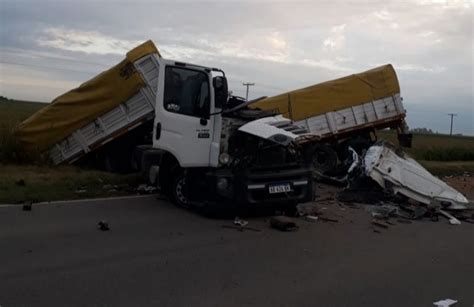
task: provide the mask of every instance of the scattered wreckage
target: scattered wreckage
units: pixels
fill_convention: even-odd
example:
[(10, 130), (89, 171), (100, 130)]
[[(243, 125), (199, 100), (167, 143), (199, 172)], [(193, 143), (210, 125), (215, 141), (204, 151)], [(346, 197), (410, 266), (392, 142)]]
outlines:
[(401, 151), (397, 151), (384, 143), (379, 143), (369, 148), (365, 154), (363, 160), (363, 164), (365, 175), (371, 178), (386, 190), (394, 194), (399, 194), (428, 206), (452, 210), (467, 209), (469, 202), (465, 196), (434, 176), (418, 163)]
[[(344, 179), (347, 179), (347, 186), (337, 197), (342, 201), (354, 201), (364, 203), (371, 203), (378, 204), (368, 208), (375, 219), (386, 219), (390, 217), (399, 217), (409, 219), (418, 219), (424, 217), (429, 217), (437, 222), (439, 215), (447, 217), (450, 224), (456, 225), (460, 224), (460, 220), (446, 211), (451, 211), (468, 222), (473, 218), (459, 212), (461, 211), (474, 208), (467, 198), (459, 192), (434, 176), (412, 158), (388, 142), (379, 142), (368, 148), (361, 158), (353, 149), (353, 160)], [(383, 227), (376, 221), (375, 226)]]

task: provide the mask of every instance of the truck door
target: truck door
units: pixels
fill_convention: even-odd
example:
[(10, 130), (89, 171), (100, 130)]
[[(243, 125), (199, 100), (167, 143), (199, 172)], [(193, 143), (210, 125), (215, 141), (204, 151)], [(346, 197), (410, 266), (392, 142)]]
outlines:
[(161, 65), (160, 75), (159, 79), (157, 101), (155, 112), (154, 147), (166, 150), (175, 156), (182, 167), (205, 167), (210, 165), (210, 152), (213, 133), (214, 116), (210, 116), (211, 112), (211, 101), (213, 101), (213, 94), (211, 90), (211, 74), (203, 68), (181, 64), (177, 65), (171, 61), (167, 61), (166, 65)]

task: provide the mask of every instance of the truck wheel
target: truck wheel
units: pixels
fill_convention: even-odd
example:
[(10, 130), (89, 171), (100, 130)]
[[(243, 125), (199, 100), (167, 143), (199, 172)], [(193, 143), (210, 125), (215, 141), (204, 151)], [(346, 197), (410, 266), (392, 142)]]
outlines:
[(176, 205), (181, 207), (185, 207), (185, 208), (189, 207), (187, 195), (186, 197), (186, 179), (185, 175), (183, 171), (177, 171), (173, 176), (173, 177), (170, 194), (172, 202)]
[(325, 173), (334, 169), (337, 165), (337, 154), (330, 146), (326, 145), (317, 145), (314, 149), (312, 159), (312, 163), (315, 171), (321, 173)]

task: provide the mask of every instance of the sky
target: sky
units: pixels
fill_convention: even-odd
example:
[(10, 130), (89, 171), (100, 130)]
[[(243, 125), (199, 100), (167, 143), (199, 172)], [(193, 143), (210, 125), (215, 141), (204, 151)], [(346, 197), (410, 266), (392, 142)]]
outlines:
[(474, 135), (474, 46), (473, 37), (474, 19), (473, 12), (474, 0), (418, 0), (378, 1), (374, 0), (272, 1), (220, 1), (84, 0), (0, 0), (0, 95), (15, 99), (48, 102), (68, 90), (73, 88), (120, 61), (128, 50), (149, 39), (153, 40), (165, 58), (220, 68), (226, 72), (230, 89), (236, 95), (245, 96), (244, 82), (254, 82), (249, 98), (273, 95), (370, 69), (390, 62), (397, 72), (410, 128), (425, 127), (444, 133), (449, 132), (450, 118), (447, 113), (456, 113), (453, 132)]

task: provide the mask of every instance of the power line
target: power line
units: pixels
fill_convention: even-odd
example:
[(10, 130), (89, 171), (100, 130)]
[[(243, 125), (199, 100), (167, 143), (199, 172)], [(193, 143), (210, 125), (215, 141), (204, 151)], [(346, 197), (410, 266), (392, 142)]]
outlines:
[(250, 86), (254, 86), (256, 84), (254, 83), (242, 83), (244, 87), (245, 85), (246, 87), (246, 101), (248, 101), (249, 88)]
[(453, 113), (448, 113), (447, 115), (451, 117), (450, 132), (450, 136), (452, 136), (453, 126), (453, 120), (454, 116), (457, 116), (457, 114)]

